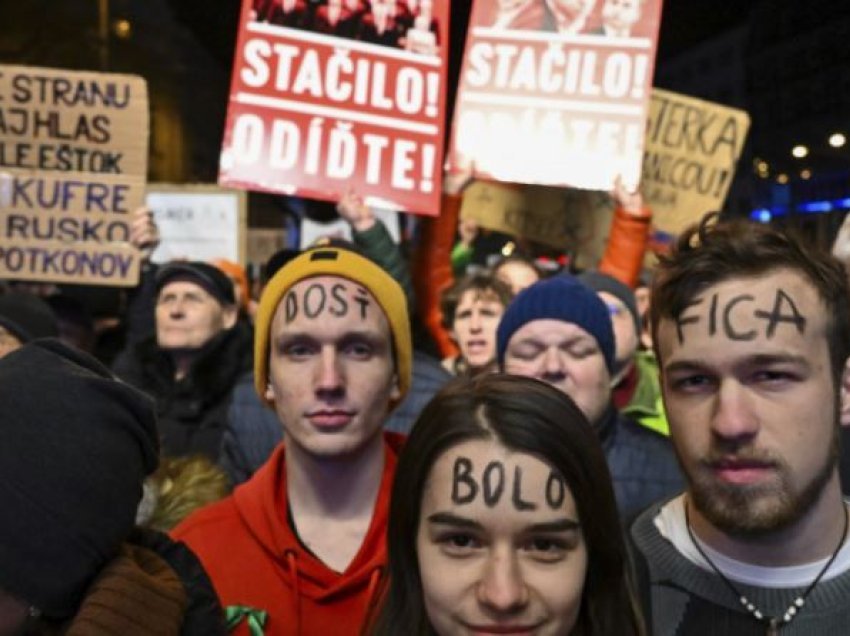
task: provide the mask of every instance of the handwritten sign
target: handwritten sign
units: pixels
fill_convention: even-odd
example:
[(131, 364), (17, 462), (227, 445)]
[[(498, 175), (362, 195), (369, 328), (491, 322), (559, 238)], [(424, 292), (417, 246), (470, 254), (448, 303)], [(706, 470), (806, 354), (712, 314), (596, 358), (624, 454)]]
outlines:
[[(393, 3), (393, 15), (385, 15), (385, 4), (362, 5), (357, 16), (334, 3), (299, 16), (298, 27), (291, 26), (294, 16), (265, 14), (244, 0), (218, 182), (224, 185), (336, 201), (352, 188), (369, 203), (402, 211), (436, 215), (439, 209), (447, 50), (435, 43), (447, 41), (448, 1), (421, 3), (407, 24), (398, 13), (403, 5)], [(332, 4), (341, 14), (330, 28)], [(422, 50), (423, 37), (433, 42)], [(422, 29), (421, 18), (427, 9), (426, 24)]]
[(600, 254), (599, 237), (604, 236), (610, 223), (610, 203), (606, 194), (572, 189), (568, 190), (551, 187), (514, 185), (477, 181), (468, 187), (464, 194), (460, 217), (475, 220), (481, 227), (503, 232), (576, 254), (582, 254), (590, 249), (593, 256), (587, 255), (588, 259)]
[(208, 261), (221, 258), (236, 262), (244, 262), (247, 218), (247, 203), (245, 192), (204, 185), (185, 185), (151, 184), (147, 192), (146, 203), (152, 210), (161, 235), (161, 243), (151, 257), (153, 262), (162, 263), (175, 259), (198, 260)]
[(129, 214), (143, 202), (147, 166), (148, 144), (148, 112), (147, 87), (142, 77), (19, 66), (0, 66), (0, 278), (111, 285), (136, 285), (138, 278), (138, 252), (129, 245)]
[(642, 171), (642, 192), (645, 202), (653, 211), (653, 227), (673, 236), (698, 220), (707, 212), (722, 208), (732, 181), (737, 163), (743, 148), (750, 122), (748, 114), (743, 111), (660, 89), (653, 89), (646, 135), (645, 153)]

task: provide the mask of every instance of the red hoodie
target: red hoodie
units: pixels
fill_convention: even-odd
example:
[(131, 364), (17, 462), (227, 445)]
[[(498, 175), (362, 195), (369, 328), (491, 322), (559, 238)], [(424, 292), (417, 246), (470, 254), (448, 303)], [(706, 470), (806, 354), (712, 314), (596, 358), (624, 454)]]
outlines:
[[(287, 496), (284, 446), (280, 446), (250, 480), (237, 488), (231, 496), (192, 515), (171, 533), (174, 538), (185, 542), (201, 560), (219, 596), (223, 607), (240, 606), (268, 612), (263, 631), (266, 636), (337, 634), (359, 635), (376, 599), (387, 561), (385, 539), (392, 482), (403, 436), (384, 432), (386, 452), (383, 475), (370, 527), (356, 556), (343, 574), (333, 571), (303, 547), (287, 521)], [(249, 636), (248, 620), (241, 620), (232, 634)]]

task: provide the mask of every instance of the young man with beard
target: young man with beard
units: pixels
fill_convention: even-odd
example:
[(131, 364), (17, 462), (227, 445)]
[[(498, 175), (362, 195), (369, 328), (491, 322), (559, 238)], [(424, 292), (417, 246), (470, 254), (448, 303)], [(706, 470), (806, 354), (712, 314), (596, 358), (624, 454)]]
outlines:
[(352, 250), (336, 245), (309, 249), (281, 268), (269, 281), (260, 300), (255, 333), (255, 386), (260, 397), (275, 411), (286, 437), (250, 480), (235, 489), (233, 496), (193, 514), (173, 532), (200, 557), (230, 618), (236, 635), (360, 634), (375, 602), (387, 564), (385, 538), (390, 492), (402, 436), (382, 431), (390, 410), (402, 400), (411, 383), (411, 336), (404, 292), (398, 283), (376, 264)]
[(846, 634), (850, 619), (850, 555), (847, 506), (842, 498), (837, 467), (840, 427), (850, 423), (848, 354), (850, 347), (847, 282), (841, 264), (766, 226), (741, 222), (718, 223), (710, 216), (683, 234), (672, 254), (660, 264), (652, 296), (652, 325), (672, 440), (688, 482), (684, 493), (645, 511), (630, 527), (654, 635)]

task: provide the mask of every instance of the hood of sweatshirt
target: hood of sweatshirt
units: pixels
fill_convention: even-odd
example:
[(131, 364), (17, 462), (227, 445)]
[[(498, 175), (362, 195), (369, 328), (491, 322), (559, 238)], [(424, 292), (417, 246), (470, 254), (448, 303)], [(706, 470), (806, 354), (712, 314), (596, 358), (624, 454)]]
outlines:
[(360, 594), (366, 587), (370, 599), (375, 594), (385, 571), (387, 561), (386, 538), (390, 496), (398, 456), (405, 436), (385, 431), (385, 460), (382, 478), (370, 525), (360, 549), (344, 572), (335, 572), (305, 549), (286, 518), (288, 508), (284, 445), (279, 446), (270, 459), (257, 472), (252, 479), (238, 487), (233, 494), (234, 502), (239, 515), (247, 528), (277, 566), (282, 578), (288, 581), (297, 595), (313, 599), (318, 602), (328, 602), (343, 596)]

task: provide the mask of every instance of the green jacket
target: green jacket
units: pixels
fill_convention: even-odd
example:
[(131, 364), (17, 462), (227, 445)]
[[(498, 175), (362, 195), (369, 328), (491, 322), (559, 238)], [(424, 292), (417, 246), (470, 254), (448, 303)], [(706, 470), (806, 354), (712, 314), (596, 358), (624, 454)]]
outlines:
[(354, 244), (362, 250), (365, 255), (376, 263), (389, 273), (391, 277), (398, 281), (405, 293), (409, 314), (413, 315), (415, 308), (411, 275), (409, 265), (402, 255), (399, 247), (393, 240), (385, 225), (379, 219), (375, 219), (374, 225), (369, 229), (361, 232), (352, 229), (352, 236)]
[(621, 410), (642, 425), (666, 436), (669, 436), (669, 428), (662, 400), (658, 364), (653, 353), (646, 351), (637, 351), (635, 362), (638, 374), (637, 386), (629, 403)]

